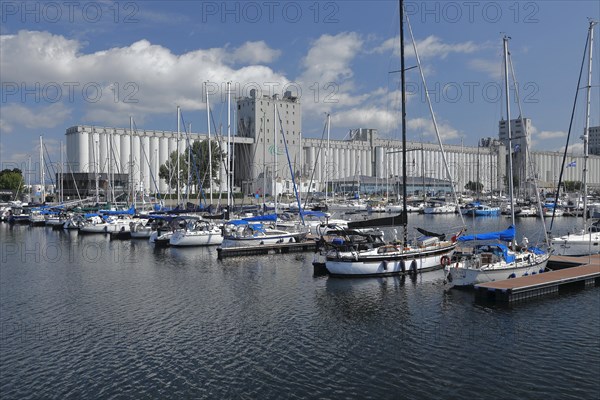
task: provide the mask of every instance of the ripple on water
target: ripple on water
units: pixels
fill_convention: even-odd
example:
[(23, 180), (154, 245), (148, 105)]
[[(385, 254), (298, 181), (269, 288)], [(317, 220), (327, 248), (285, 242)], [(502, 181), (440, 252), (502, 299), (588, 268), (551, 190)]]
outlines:
[(401, 277), (365, 279), (336, 279), (312, 276), (311, 254), (256, 257), (217, 261), (214, 249), (153, 249), (145, 242), (111, 242), (104, 236), (80, 236), (43, 229), (0, 225), (3, 244), (52, 243), (63, 247), (60, 260), (40, 260), (2, 253), (8, 260), (0, 265), (0, 393), (3, 398), (187, 398), (309, 398), (471, 398), (596, 398), (599, 390), (600, 360), (600, 301), (597, 288), (526, 303), (512, 308), (491, 307), (474, 303), (471, 292), (444, 289), (442, 271), (418, 275), (416, 279)]

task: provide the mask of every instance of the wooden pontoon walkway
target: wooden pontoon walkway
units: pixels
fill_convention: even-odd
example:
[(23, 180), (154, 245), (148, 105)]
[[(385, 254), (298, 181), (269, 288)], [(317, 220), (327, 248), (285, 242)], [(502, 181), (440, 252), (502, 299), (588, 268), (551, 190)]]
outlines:
[(316, 243), (313, 239), (298, 243), (285, 243), (255, 246), (241, 247), (218, 247), (217, 250), (219, 260), (230, 257), (256, 255), (276, 254), (280, 253), (282, 254), (296, 252), (315, 251), (316, 247)]
[(544, 273), (511, 279), (486, 283), (475, 285), (476, 297), (485, 300), (508, 303), (557, 292), (562, 288), (571, 287), (577, 287), (600, 286), (600, 255), (594, 255), (590, 257), (575, 257), (553, 256), (549, 259), (549, 264), (562, 264), (579, 265)]

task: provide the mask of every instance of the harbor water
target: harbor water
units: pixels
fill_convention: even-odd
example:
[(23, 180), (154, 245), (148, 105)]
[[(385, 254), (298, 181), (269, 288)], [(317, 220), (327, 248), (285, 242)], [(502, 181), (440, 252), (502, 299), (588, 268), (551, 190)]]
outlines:
[[(339, 279), (313, 275), (312, 253), (233, 258), (218, 262), (215, 248), (154, 248), (146, 241), (111, 241), (105, 235), (86, 235), (47, 228), (0, 224), (0, 399), (75, 398), (219, 398), (362, 398), (442, 399), (447, 398), (510, 399), (600, 399), (600, 289), (594, 288), (526, 302), (509, 308), (476, 303), (472, 292), (446, 289), (442, 270), (416, 276), (358, 279)], [(411, 217), (411, 225), (442, 231), (461, 226), (458, 216), (422, 216)], [(467, 220), (471, 232), (507, 228), (509, 219), (500, 217)], [(534, 244), (543, 232), (539, 220), (520, 220), (517, 230)], [(571, 227), (575, 220), (566, 217), (557, 223), (557, 233)]]

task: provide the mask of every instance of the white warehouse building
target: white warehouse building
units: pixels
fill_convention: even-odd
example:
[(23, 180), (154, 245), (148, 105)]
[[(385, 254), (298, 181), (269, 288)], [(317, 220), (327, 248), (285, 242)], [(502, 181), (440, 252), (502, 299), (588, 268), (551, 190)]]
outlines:
[[(378, 138), (376, 129), (352, 129), (347, 140), (326, 140), (302, 137), (302, 113), (300, 100), (287, 91), (281, 99), (277, 96), (259, 96), (253, 90), (250, 96), (238, 99), (231, 157), (234, 185), (246, 193), (274, 193), (291, 192), (291, 170), (303, 192), (323, 191), (328, 182), (362, 176), (384, 179), (402, 176), (402, 144), (400, 140)], [(202, 133), (181, 134), (171, 131), (147, 130), (131, 130), (123, 128), (87, 126), (80, 125), (68, 128), (66, 132), (68, 171), (87, 173), (130, 173), (130, 155), (133, 163), (132, 176), (135, 187), (151, 193), (168, 191), (167, 181), (158, 178), (159, 167), (165, 163), (173, 151), (184, 152), (188, 141), (206, 140), (209, 135)], [(498, 138), (482, 138), (477, 146), (445, 145), (444, 149), (452, 181), (457, 190), (462, 190), (469, 181), (482, 183), (484, 191), (505, 191), (507, 161), (506, 122), (500, 120)], [(528, 119), (510, 121), (515, 135), (513, 165), (517, 181), (530, 188), (533, 175), (537, 178), (539, 188), (554, 188), (558, 181), (563, 155), (557, 152), (528, 152), (529, 142), (527, 128), (532, 122)], [(448, 180), (439, 145), (432, 143), (407, 142), (407, 176), (414, 177)], [(566, 163), (572, 166), (564, 169), (563, 181), (583, 181), (584, 155), (569, 154)], [(600, 156), (590, 155), (588, 159), (588, 186), (600, 190)], [(226, 167), (223, 161), (220, 172), (213, 178), (225, 184)], [(213, 136), (223, 151), (227, 152), (226, 138)], [(215, 190), (226, 190), (225, 186), (219, 187), (215, 184)], [(590, 136), (596, 139), (595, 127)]]

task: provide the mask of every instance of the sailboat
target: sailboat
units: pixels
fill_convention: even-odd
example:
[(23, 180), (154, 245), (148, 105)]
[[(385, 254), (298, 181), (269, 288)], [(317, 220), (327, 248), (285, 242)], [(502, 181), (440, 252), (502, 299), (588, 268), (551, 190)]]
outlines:
[[(326, 253), (326, 269), (331, 275), (346, 276), (384, 276), (409, 272), (416, 273), (438, 268), (444, 259), (449, 259), (455, 250), (458, 233), (446, 241), (445, 235), (422, 231), (423, 235), (415, 242), (409, 242), (407, 238), (407, 171), (406, 140), (406, 101), (404, 43), (404, 12), (403, 1), (400, 0), (400, 42), (402, 106), (402, 152), (403, 174), (403, 206), (401, 214), (394, 223), (403, 225), (403, 240), (385, 245), (364, 250), (346, 243), (331, 243), (332, 249)], [(418, 53), (415, 47), (415, 54), (418, 61)], [(355, 227), (348, 224), (350, 228)]]
[[(446, 258), (442, 261), (445, 268), (447, 282), (454, 286), (470, 286), (481, 283), (543, 273), (550, 255), (537, 247), (529, 246), (528, 239), (524, 237), (521, 246), (517, 246), (515, 240), (516, 235), (514, 201), (512, 155), (512, 140), (510, 123), (507, 123), (508, 135), (508, 176), (509, 194), (511, 209), (511, 224), (506, 230), (480, 234), (466, 235), (458, 238), (457, 242), (478, 241), (483, 241), (487, 243), (476, 245), (468, 252), (457, 251), (452, 259)], [(510, 121), (510, 108), (508, 74), (508, 37), (504, 37), (503, 42), (504, 51), (506, 103), (507, 121)], [(492, 240), (506, 243), (489, 244)]]
[(577, 233), (565, 235), (551, 239), (551, 245), (556, 254), (568, 256), (581, 256), (593, 254), (600, 254), (600, 232), (592, 226), (586, 229), (588, 216), (587, 191), (587, 162), (589, 154), (589, 142), (590, 106), (590, 97), (592, 81), (592, 61), (593, 37), (594, 27), (598, 22), (590, 20), (589, 25), (587, 45), (589, 45), (588, 50), (588, 74), (586, 90), (586, 112), (584, 133), (583, 137), (584, 147), (583, 186), (583, 230)]
[(213, 245), (220, 245), (223, 241), (222, 230), (214, 223), (210, 221), (204, 220), (196, 216), (185, 216), (185, 223), (180, 225), (173, 233), (169, 241), (169, 246), (180, 247), (204, 246)]

